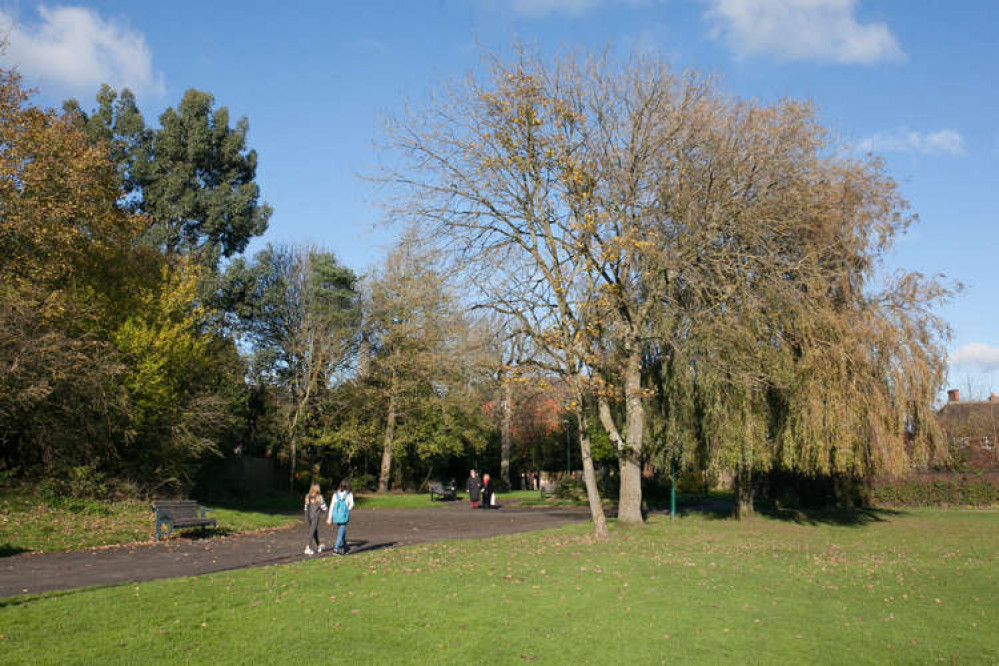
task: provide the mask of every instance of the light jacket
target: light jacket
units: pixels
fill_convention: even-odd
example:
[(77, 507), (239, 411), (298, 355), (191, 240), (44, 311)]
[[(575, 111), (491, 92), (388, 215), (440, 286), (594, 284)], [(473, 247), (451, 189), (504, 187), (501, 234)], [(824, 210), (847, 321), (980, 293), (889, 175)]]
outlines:
[[(333, 509), (341, 492), (342, 491), (336, 491), (331, 498), (329, 506), (328, 520), (333, 521)], [(352, 511), (354, 507), (354, 501), (353, 494), (349, 491), (347, 491), (344, 500), (347, 504), (348, 511)]]

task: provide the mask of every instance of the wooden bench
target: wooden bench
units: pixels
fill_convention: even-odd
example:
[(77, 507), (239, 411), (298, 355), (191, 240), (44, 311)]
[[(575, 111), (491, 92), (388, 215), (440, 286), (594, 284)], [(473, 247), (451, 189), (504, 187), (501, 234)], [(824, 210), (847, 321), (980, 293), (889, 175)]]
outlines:
[[(156, 540), (159, 541), (163, 536), (167, 536), (176, 529), (192, 527), (201, 527), (203, 531), (208, 527), (216, 528), (216, 519), (207, 515), (211, 510), (203, 507), (193, 500), (165, 500), (153, 502), (152, 507), (155, 512), (156, 530)], [(163, 531), (164, 526), (168, 526), (168, 530)]]
[(430, 499), (434, 502), (435, 495), (440, 497), (441, 501), (452, 501), (457, 499), (456, 492), (453, 485), (445, 486), (438, 482), (433, 482), (429, 484)]

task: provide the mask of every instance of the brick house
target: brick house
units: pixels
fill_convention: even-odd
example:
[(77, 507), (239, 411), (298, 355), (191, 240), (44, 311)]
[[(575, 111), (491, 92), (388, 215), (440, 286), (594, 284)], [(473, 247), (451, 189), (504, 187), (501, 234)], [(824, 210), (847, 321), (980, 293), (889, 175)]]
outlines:
[(961, 401), (958, 389), (952, 389), (947, 392), (948, 398), (947, 402), (937, 413), (937, 418), (948, 439), (955, 461), (970, 470), (986, 470), (999, 468), (999, 456), (997, 456), (997, 439), (999, 439), (999, 397), (993, 392), (986, 401)]

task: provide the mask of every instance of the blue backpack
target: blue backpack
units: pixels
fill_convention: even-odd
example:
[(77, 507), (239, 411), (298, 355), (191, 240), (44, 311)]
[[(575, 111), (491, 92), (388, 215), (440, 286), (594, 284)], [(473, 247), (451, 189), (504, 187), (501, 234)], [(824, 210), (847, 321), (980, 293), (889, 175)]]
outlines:
[(346, 501), (347, 493), (345, 492), (341, 495), (340, 491), (334, 494), (334, 499), (332, 511), (332, 521), (336, 524), (347, 524), (349, 521), (350, 511)]

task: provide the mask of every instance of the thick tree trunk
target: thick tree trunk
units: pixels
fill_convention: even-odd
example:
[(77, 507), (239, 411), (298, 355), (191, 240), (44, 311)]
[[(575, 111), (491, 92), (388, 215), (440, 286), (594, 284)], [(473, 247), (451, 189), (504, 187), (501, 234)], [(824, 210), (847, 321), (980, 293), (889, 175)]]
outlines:
[(500, 477), (503, 483), (507, 488), (511, 488), (510, 481), (510, 462), (511, 440), (512, 418), (512, 399), (511, 395), (512, 391), (510, 384), (504, 381), (502, 386), (503, 394), (501, 405), (502, 410), (501, 433), (501, 450)]
[(736, 472), (735, 484), (736, 496), (736, 519), (740, 519), (751, 517), (754, 511), (753, 505), (754, 501), (753, 471), (756, 466), (754, 458), (754, 450), (751, 442), (744, 438), (741, 442), (740, 457)]
[(641, 389), (641, 346), (634, 342), (630, 347), (625, 368), (625, 437), (619, 449), (620, 487), (618, 514), (618, 521), (627, 524), (642, 524), (644, 521), (642, 513), (642, 491), (641, 456), (644, 428), (644, 406)]
[(754, 512), (754, 491), (752, 469), (742, 464), (736, 471), (736, 477), (735, 481), (736, 491), (736, 503), (735, 510), (737, 519), (742, 519), (751, 517)]
[(594, 526), (594, 536), (598, 539), (606, 539), (609, 535), (606, 519), (603, 509), (602, 501), (599, 493), (592, 456), (591, 446), (586, 427), (585, 415), (583, 409), (582, 394), (576, 393), (576, 408), (577, 432), (579, 436), (584, 480), (591, 516)]
[(396, 419), (396, 397), (394, 389), (390, 395), (384, 439), (383, 453), (378, 485), (378, 492), (383, 493), (388, 491), (390, 477), (392, 464), (394, 439), (394, 431)]

